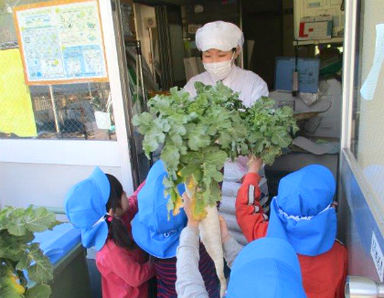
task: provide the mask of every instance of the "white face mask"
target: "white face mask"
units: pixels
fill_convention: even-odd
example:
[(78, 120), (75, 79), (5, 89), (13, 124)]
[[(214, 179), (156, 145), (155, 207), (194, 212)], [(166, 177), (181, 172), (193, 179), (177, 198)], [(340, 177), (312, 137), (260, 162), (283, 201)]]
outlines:
[(233, 64), (232, 65), (234, 55), (231, 56), (233, 57), (229, 60), (221, 62), (205, 63), (203, 63), (204, 67), (209, 74), (216, 80), (222, 80), (226, 78), (232, 70)]

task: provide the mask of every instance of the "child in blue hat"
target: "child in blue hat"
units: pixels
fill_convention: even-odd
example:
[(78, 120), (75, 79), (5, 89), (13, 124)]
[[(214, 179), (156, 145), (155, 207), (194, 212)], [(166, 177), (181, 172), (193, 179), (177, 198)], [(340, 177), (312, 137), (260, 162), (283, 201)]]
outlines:
[[(220, 226), (225, 258), (231, 270), (228, 287), (225, 297), (231, 297), (246, 298), (250, 297), (267, 298), (305, 298), (306, 296), (303, 289), (300, 268), (297, 256), (293, 248), (287, 241), (277, 238), (270, 237), (256, 240), (243, 247), (234, 240), (230, 235), (224, 219), (220, 216)], [(199, 252), (198, 249), (199, 237), (198, 228), (199, 222), (192, 217), (190, 209), (190, 199), (184, 194), (184, 208), (188, 218), (188, 223), (181, 233), (179, 246), (177, 250), (177, 278), (176, 287), (179, 298), (199, 297), (202, 298), (209, 297), (198, 269)]]
[(137, 210), (136, 193), (128, 199), (121, 184), (113, 175), (104, 174), (98, 166), (89, 177), (72, 187), (66, 198), (65, 208), (68, 219), (77, 228), (81, 229), (82, 243), (85, 248), (95, 247), (97, 251), (96, 258), (96, 265), (101, 274), (103, 298), (115, 298), (148, 297), (148, 280), (154, 276), (154, 268), (147, 256), (141, 249), (137, 247), (132, 238), (130, 222)]
[(279, 183), (278, 194), (271, 202), (270, 220), (268, 220), (259, 202), (260, 191), (257, 185), (260, 179), (258, 172), (262, 164), (262, 160), (254, 157), (249, 164), (249, 169), (243, 180), (242, 185), (238, 192), (236, 203), (236, 215), (239, 225), (248, 241), (267, 236), (283, 239), (290, 243), (298, 255), (302, 273), (304, 289), (309, 298), (344, 298), (344, 287), (347, 270), (347, 249), (336, 240), (337, 219), (333, 201), (336, 185), (333, 175), (329, 169), (321, 165), (315, 164), (306, 166), (282, 178)]
[[(137, 195), (138, 201), (138, 211), (132, 222), (132, 231), (133, 237), (138, 246), (154, 257), (154, 263), (157, 281), (157, 297), (170, 298), (178, 296), (175, 289), (176, 275), (176, 250), (179, 243), (180, 234), (187, 222), (187, 218), (184, 211), (181, 209), (178, 215), (174, 215), (167, 210), (167, 204), (170, 197), (166, 195), (163, 181), (167, 174), (163, 161), (158, 160), (151, 168), (148, 174), (144, 185)], [(199, 268), (201, 273), (210, 297), (219, 297), (219, 285), (215, 270), (214, 263), (207, 253), (203, 245), (199, 244), (200, 257)], [(180, 184), (178, 187), (179, 194), (183, 194), (185, 190), (184, 184)]]

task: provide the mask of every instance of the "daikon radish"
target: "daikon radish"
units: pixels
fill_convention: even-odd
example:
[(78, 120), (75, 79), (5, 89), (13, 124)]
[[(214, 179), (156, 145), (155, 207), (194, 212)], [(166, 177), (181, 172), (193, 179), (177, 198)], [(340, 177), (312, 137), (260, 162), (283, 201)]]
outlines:
[(220, 296), (223, 297), (225, 293), (226, 287), (226, 280), (224, 274), (224, 257), (222, 244), (221, 240), (220, 225), (218, 213), (216, 206), (206, 206), (207, 216), (200, 222), (199, 227), (200, 233), (200, 237), (208, 253), (214, 262), (217, 275), (220, 281)]
[(196, 202), (196, 191), (198, 191), (194, 178), (190, 177), (187, 181), (186, 186), (186, 191), (191, 200), (192, 204), (192, 213), (194, 217), (200, 221), (199, 228), (200, 234), (200, 238), (206, 249), (208, 254), (212, 259), (215, 265), (216, 273), (220, 282), (220, 297), (224, 297), (225, 292), (226, 288), (226, 280), (224, 274), (224, 256), (221, 238), (220, 225), (218, 212), (216, 206), (206, 206), (203, 214), (194, 214), (194, 205)]
[(277, 110), (272, 99), (262, 98), (251, 107), (244, 107), (237, 93), (219, 82), (214, 86), (209, 86), (199, 82), (195, 82), (196, 95), (191, 101), (191, 96), (182, 89), (170, 88), (170, 95), (158, 95), (148, 101), (148, 111), (134, 116), (132, 121), (133, 125), (138, 127), (139, 132), (144, 135), (143, 148), (147, 157), (161, 147), (160, 159), (164, 162), (168, 175), (163, 181), (167, 193), (171, 196), (166, 207), (176, 215), (181, 205), (181, 198), (176, 189), (179, 183), (186, 183), (191, 202), (191, 206), (193, 217), (201, 222), (201, 237), (209, 254), (215, 262), (216, 270), (221, 283), (221, 296), (225, 290), (225, 280), (223, 276), (223, 253), (220, 238), (219, 219), (214, 209), (221, 196), (218, 183), (223, 180), (223, 175), (220, 171), (228, 158), (232, 158), (253, 153), (260, 157), (268, 164), (272, 164), (276, 156), (282, 153), (281, 149), (287, 147), (292, 141), (291, 132), (298, 130), (293, 114), (293, 110), (286, 107)]

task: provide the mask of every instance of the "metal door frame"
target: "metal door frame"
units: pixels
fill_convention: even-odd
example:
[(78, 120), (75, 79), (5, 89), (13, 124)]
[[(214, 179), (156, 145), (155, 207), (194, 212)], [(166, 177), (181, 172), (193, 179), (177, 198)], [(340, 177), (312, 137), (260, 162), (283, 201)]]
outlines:
[(374, 237), (380, 248), (384, 250), (384, 242), (383, 238), (384, 232), (384, 211), (377, 197), (368, 184), (356, 159), (351, 150), (351, 142), (353, 126), (353, 109), (356, 74), (356, 64), (357, 54), (356, 50), (359, 31), (358, 25), (359, 11), (359, 0), (350, 0), (345, 2), (345, 22), (343, 68), (342, 125), (339, 176), (339, 236), (344, 240), (349, 252), (349, 274), (365, 276), (377, 281), (382, 281), (383, 277), (378, 275), (372, 256), (371, 250)]

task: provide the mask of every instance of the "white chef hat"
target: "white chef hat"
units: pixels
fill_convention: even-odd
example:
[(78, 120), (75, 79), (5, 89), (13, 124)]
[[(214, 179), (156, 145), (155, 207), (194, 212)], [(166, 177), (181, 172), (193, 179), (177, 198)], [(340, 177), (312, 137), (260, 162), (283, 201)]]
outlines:
[(196, 35), (196, 44), (197, 48), (201, 51), (205, 51), (213, 48), (224, 51), (228, 51), (238, 46), (242, 47), (244, 41), (244, 37), (242, 32), (239, 27), (232, 23), (221, 21), (214, 21), (206, 24), (197, 30)]

